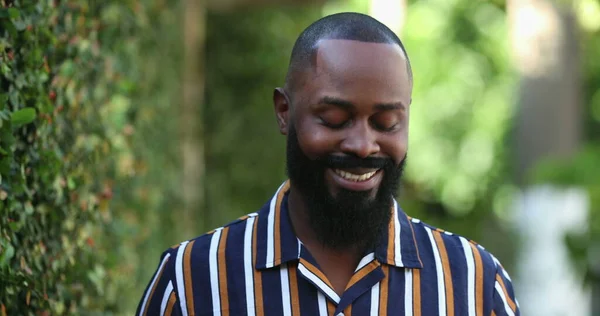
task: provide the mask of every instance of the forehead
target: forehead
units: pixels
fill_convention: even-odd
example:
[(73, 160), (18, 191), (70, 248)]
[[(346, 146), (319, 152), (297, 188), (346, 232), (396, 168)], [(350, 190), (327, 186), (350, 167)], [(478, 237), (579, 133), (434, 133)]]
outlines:
[(364, 42), (349, 40), (326, 39), (318, 42), (314, 64), (315, 77), (312, 82), (313, 92), (331, 93), (346, 97), (370, 97), (377, 96), (381, 99), (390, 99), (377, 101), (409, 101), (410, 97), (411, 84), (409, 79), (406, 58), (401, 48), (397, 45), (393, 44)]

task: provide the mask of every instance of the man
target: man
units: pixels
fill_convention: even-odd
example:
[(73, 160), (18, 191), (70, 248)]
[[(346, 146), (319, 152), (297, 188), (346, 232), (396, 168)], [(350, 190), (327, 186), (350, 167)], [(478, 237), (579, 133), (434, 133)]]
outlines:
[(143, 296), (138, 309), (138, 315), (265, 315), (520, 315), (509, 276), (495, 257), (472, 241), (432, 227), (409, 217), (402, 211), (394, 199), (407, 155), (408, 127), (412, 87), (412, 74), (406, 50), (395, 34), (376, 20), (362, 14), (344, 13), (326, 17), (309, 26), (299, 37), (293, 49), (284, 87), (275, 89), (273, 99), (280, 132), (287, 136), (287, 166), (289, 178), (261, 210), (195, 239), (181, 243), (164, 252), (158, 268)]

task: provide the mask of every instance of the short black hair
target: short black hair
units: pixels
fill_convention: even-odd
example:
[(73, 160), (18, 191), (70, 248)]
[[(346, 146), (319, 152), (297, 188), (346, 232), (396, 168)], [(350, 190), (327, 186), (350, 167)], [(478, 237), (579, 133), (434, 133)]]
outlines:
[(321, 18), (310, 25), (300, 34), (293, 47), (286, 77), (286, 85), (294, 86), (292, 75), (298, 70), (304, 70), (314, 65), (313, 60), (317, 47), (318, 40), (326, 39), (334, 39), (353, 40), (365, 42), (393, 44), (398, 45), (402, 50), (406, 59), (409, 79), (412, 83), (412, 71), (407, 52), (403, 44), (396, 34), (386, 26), (372, 17), (361, 13), (346, 12), (334, 14)]

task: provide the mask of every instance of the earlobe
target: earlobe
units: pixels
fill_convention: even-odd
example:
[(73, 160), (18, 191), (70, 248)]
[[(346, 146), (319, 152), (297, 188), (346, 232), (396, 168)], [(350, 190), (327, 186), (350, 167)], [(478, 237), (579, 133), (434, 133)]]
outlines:
[(274, 108), (279, 129), (281, 134), (287, 135), (288, 131), (288, 123), (290, 107), (289, 100), (287, 97), (283, 88), (276, 88), (273, 94), (273, 98)]

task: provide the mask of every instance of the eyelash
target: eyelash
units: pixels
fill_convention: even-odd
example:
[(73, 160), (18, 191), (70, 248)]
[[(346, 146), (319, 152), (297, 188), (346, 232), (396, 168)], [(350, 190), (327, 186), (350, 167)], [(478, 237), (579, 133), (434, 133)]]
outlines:
[[(332, 124), (328, 122), (322, 118), (320, 118), (322, 124), (329, 128), (336, 130), (342, 129), (344, 127), (351, 121), (349, 120), (342, 122), (344, 123), (338, 124)], [(376, 128), (383, 132), (391, 132), (395, 130), (400, 124), (401, 123), (397, 123), (392, 126), (388, 128), (381, 127), (379, 124), (373, 123), (372, 123)]]
[(344, 123), (338, 124), (332, 124), (322, 118), (320, 118), (322, 124), (329, 128), (338, 130), (344, 127), (348, 124), (349, 120), (342, 122)]

